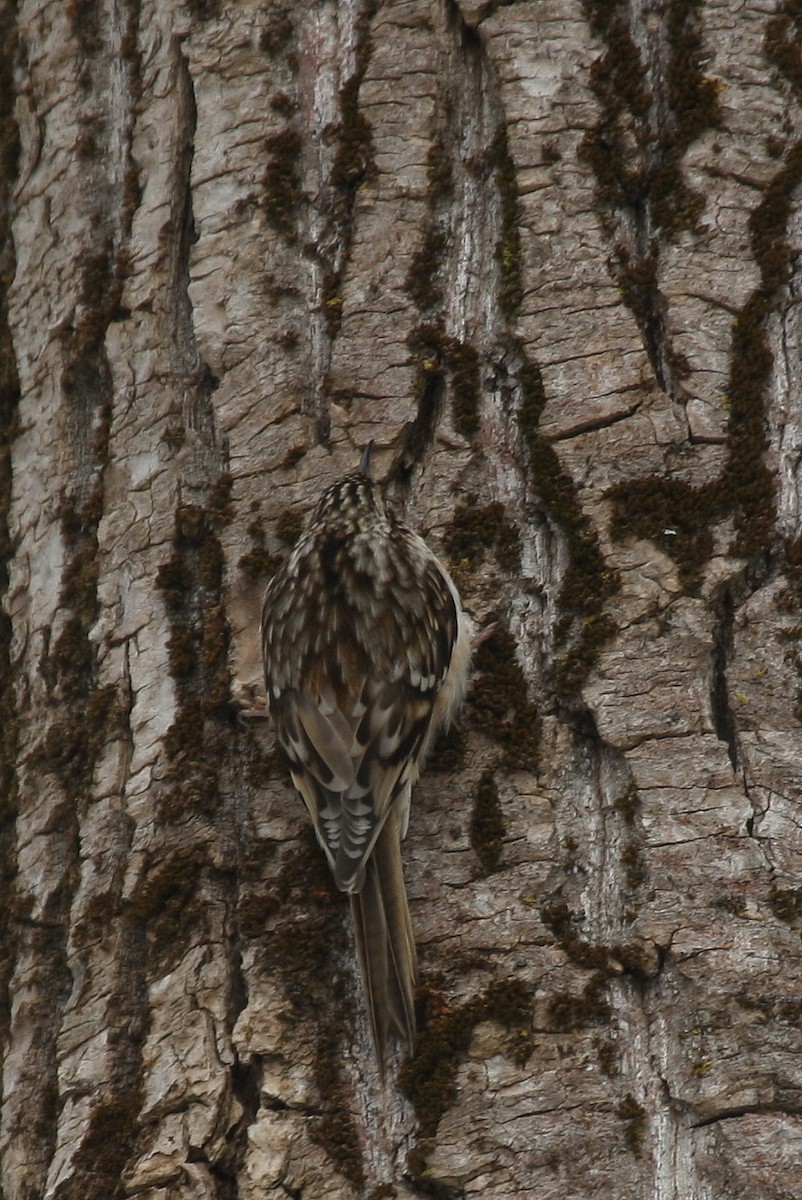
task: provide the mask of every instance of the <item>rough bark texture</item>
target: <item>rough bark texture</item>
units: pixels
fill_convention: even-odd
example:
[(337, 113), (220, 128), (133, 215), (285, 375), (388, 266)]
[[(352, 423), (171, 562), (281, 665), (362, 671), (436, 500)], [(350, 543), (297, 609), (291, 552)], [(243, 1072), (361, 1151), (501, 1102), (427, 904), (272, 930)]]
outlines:
[[(340, 1198), (418, 1195), (638, 1200), (785, 1200), (802, 1194), (802, 907), (801, 864), (802, 386), (802, 9), (798, 0), (743, 6), (731, 0), (489, 0), (240, 0), (6, 0), (0, 19), (1, 284), (0, 683), (3, 1088), (0, 1184), (5, 1200)], [(424, 976), (419, 1053), (381, 1085), (371, 1058), (346, 917), (259, 715), (258, 611), (264, 584), (322, 485), (353, 466), (369, 438), (399, 505), (450, 561), (469, 608), (496, 626), (482, 644), (463, 727), (440, 746), (418, 791), (404, 857)]]

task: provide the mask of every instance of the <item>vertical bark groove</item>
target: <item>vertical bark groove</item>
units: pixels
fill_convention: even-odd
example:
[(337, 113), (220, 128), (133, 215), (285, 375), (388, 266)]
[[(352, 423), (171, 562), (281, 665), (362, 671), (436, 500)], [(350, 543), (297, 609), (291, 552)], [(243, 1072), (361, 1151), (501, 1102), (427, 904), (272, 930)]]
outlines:
[[(0, 1023), (3, 1033), (0, 1187), (7, 1200), (133, 1195), (178, 1200), (407, 1196), (784, 1200), (800, 1158), (799, 1056), (802, 551), (799, 280), (802, 94), (799, 0), (780, 0), (773, 11), (702, 0), (487, 2), (483, 0), (278, 0), (222, 6), (214, 0), (73, 0), (64, 6), (21, 0), (0, 12), (0, 595), (0, 889)], [(326, 483), (355, 466), (367, 441), (392, 499), (447, 560), (482, 633), (463, 723), (435, 751), (415, 794), (404, 864), (422, 971), (418, 1051), (380, 1082), (371, 1057), (344, 914), (264, 721), (258, 628), (261, 591)]]

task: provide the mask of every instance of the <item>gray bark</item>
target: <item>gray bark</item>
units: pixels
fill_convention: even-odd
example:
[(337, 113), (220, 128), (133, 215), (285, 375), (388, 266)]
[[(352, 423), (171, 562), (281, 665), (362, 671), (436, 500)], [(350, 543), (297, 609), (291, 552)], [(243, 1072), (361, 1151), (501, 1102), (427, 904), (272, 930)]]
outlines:
[[(673, 1200), (784, 1200), (802, 1193), (802, 885), (800, 863), (802, 525), (800, 514), (802, 11), (797, 0), (768, 8), (725, 0), (484, 2), (421, 0), (220, 3), (216, 0), (5, 0), (0, 41), (1, 268), (0, 740), (2, 1098), (0, 1188), (7, 1200), (137, 1196), (152, 1200), (410, 1195)], [(423, 971), (419, 1052), (380, 1081), (373, 1063), (343, 898), (334, 893), (261, 711), (258, 617), (263, 586), (323, 486), (354, 466), (368, 439), (397, 504), (450, 563), (466, 604), (486, 629), (462, 726), (439, 746), (415, 794), (405, 871)]]

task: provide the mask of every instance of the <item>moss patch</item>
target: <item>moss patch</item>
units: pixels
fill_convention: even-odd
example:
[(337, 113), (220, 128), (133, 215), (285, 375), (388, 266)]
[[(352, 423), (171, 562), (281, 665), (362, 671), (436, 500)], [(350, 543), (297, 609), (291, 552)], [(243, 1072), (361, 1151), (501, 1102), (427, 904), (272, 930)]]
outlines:
[(290, 244), (296, 240), (298, 214), (302, 199), (300, 167), (301, 163), (302, 141), (300, 133), (291, 125), (267, 137), (266, 144), (268, 159), (263, 178), (264, 209), (268, 221)]
[(468, 1051), (476, 1025), (487, 1020), (497, 1021), (512, 1034), (510, 1052), (519, 1064), (523, 1064), (531, 1054), (532, 996), (528, 988), (517, 980), (507, 980), (490, 985), (486, 991), (456, 1008), (448, 1007), (437, 994), (430, 992), (426, 998), (429, 1011), (425, 1029), (419, 1036), (416, 1052), (402, 1070), (399, 1079), (400, 1088), (413, 1104), (419, 1124), (419, 1141), (408, 1157), (408, 1166), (413, 1175), (422, 1176), (426, 1170), (426, 1160), (432, 1149), (440, 1119), (457, 1100), (456, 1076), (459, 1066)]
[[(18, 429), (19, 382), (8, 311), (7, 291), (16, 269), (13, 241), (10, 236), (9, 200), (16, 179), (19, 156), (19, 135), (14, 116), (14, 86), (13, 75), (16, 46), (16, 29), (13, 9), (8, 5), (0, 11), (0, 600), (6, 594), (9, 583), (8, 563), (14, 551), (9, 526), (12, 491), (12, 448)], [(0, 604), (0, 894), (7, 899), (0, 922), (0, 1041), (4, 1039), (10, 1015), (8, 984), (13, 971), (16, 948), (16, 932), (11, 920), (11, 900), (17, 868), (16, 838), (18, 725), (11, 654), (12, 623)]]
[(636, 1156), (640, 1155), (647, 1125), (647, 1112), (629, 1092), (624, 1099), (618, 1104), (615, 1111), (617, 1116), (626, 1123), (625, 1140), (628, 1149)]
[(470, 841), (484, 875), (490, 874), (497, 869), (501, 855), (505, 826), (497, 788), (491, 772), (485, 772), (480, 780), (475, 796), (470, 829)]
[(521, 400), (518, 412), (518, 423), (527, 448), (532, 478), (547, 514), (564, 535), (569, 553), (569, 562), (557, 601), (561, 616), (555, 631), (558, 653), (554, 676), (554, 689), (560, 697), (571, 697), (583, 682), (602, 645), (614, 631), (612, 620), (603, 611), (605, 603), (619, 588), (618, 574), (606, 566), (592, 522), (582, 511), (573, 480), (563, 471), (554, 447), (540, 436), (538, 425), (546, 398), (539, 369), (527, 356), (522, 344), (515, 341), (512, 347), (519, 357), (518, 382)]
[(523, 297), (521, 269), (520, 212), (517, 179), (514, 163), (509, 150), (506, 125), (502, 122), (498, 125), (490, 150), (490, 162), (496, 178), (501, 212), (500, 233), (496, 248), (496, 257), (499, 267), (501, 281), (498, 301), (502, 310), (509, 319), (515, 318)]
[(225, 747), (235, 717), (231, 703), (228, 657), (230, 634), (223, 604), (224, 561), (219, 532), (230, 516), (229, 496), (230, 476), (210, 487), (207, 506), (182, 505), (176, 510), (172, 555), (159, 569), (156, 582), (164, 598), (170, 624), (168, 647), (170, 673), (175, 681), (179, 704), (177, 715), (164, 740), (170, 765), (167, 775), (171, 787), (164, 801), (166, 811), (177, 818), (189, 811), (214, 812), (219, 800), (219, 775)]
[(478, 648), (475, 658), (475, 675), (470, 694), (469, 702), (472, 725), (491, 738), (501, 747), (500, 767), (507, 770), (536, 768), (540, 738), (541, 724), (537, 706), (528, 699), (526, 680), (515, 653), (515, 642), (508, 630), (497, 628)]
[(689, 146), (707, 129), (720, 125), (719, 82), (704, 75), (700, 0), (672, 0), (661, 12), (661, 43), (667, 50), (666, 62), (658, 67), (643, 60), (629, 9), (622, 3), (585, 0), (584, 8), (592, 29), (604, 44), (604, 51), (591, 68), (590, 82), (601, 108), (601, 119), (584, 136), (579, 153), (593, 170), (599, 207), (613, 246), (613, 269), (624, 300), (636, 318), (658, 382), (666, 389), (687, 371), (687, 366), (673, 350), (665, 328), (665, 304), (658, 286), (659, 233), (673, 239), (683, 230), (698, 232), (705, 197), (688, 186), (682, 173), (682, 158)]
[(334, 338), (339, 331), (342, 315), (342, 286), (351, 246), (353, 209), (357, 190), (373, 173), (373, 144), (371, 128), (359, 105), (359, 93), (372, 51), (370, 27), (378, 6), (378, 0), (367, 0), (355, 23), (355, 66), (353, 75), (343, 84), (338, 94), (339, 122), (325, 133), (336, 145), (330, 179), (335, 195), (330, 211), (333, 227), (340, 250), (336, 267), (331, 262), (324, 267), (321, 301), (329, 336)]
[(497, 501), (481, 507), (474, 502), (464, 505), (457, 505), (450, 525), (445, 532), (443, 541), (448, 556), (455, 569), (460, 570), (473, 567), (483, 562), (488, 552), (492, 553), (501, 567), (510, 572), (520, 572), (520, 536), (516, 526), (506, 518), (504, 506)]
[(342, 1063), (343, 1049), (348, 1043), (353, 1023), (348, 976), (342, 966), (353, 952), (346, 942), (343, 897), (336, 890), (311, 828), (305, 830), (298, 850), (290, 853), (269, 897), (274, 911), (285, 914), (274, 933), (267, 935), (265, 967), (271, 974), (279, 972), (296, 1020), (310, 1026), (315, 1032), (314, 1074), (323, 1112), (310, 1123), (311, 1138), (326, 1151), (337, 1170), (358, 1189), (364, 1185), (364, 1172), (358, 1134), (352, 1118), (350, 1094)]

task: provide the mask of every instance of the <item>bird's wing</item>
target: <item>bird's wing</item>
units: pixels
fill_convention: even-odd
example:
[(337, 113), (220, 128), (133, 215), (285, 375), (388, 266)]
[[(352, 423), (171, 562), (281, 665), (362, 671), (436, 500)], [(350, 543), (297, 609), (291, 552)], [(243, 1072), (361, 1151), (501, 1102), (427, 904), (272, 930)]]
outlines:
[(406, 827), (409, 792), (417, 776), (417, 758), (431, 718), (434, 695), (402, 683), (379, 684), (362, 677), (360, 687), (347, 687), (336, 707), (322, 702), (320, 693), (287, 689), (270, 704), (281, 744), (290, 761), (293, 781), (311, 814), (319, 841), (325, 850), (339, 888), (349, 892), (359, 891), (364, 880), (365, 866), (390, 811), (398, 802), (404, 810), (399, 813), (401, 829)]

